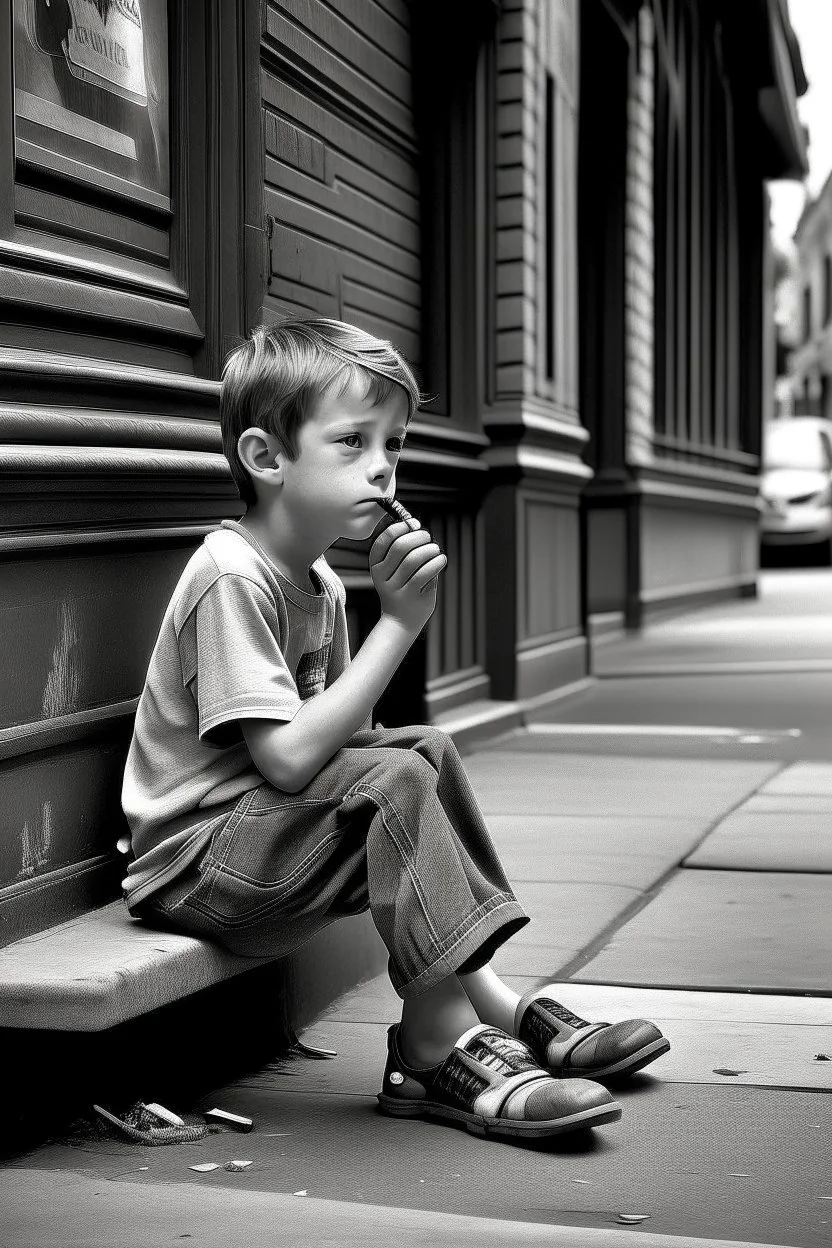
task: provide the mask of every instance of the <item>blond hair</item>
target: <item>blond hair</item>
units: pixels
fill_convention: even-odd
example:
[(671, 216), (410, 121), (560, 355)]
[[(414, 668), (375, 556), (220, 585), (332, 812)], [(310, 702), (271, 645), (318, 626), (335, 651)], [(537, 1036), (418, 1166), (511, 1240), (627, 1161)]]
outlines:
[(320, 318), (289, 320), (255, 329), (249, 338), (229, 354), (223, 367), (220, 408), (223, 449), (242, 498), (249, 504), (257, 500), (251, 480), (239, 458), (237, 446), (241, 432), (250, 427), (260, 428), (276, 437), (285, 455), (291, 460), (297, 459), (299, 430), (312, 411), (316, 400), (332, 390), (341, 395), (354, 386), (365, 387), (365, 397), (375, 406), (385, 402), (398, 386), (405, 391), (408, 402), (408, 423), (422, 400), (418, 384), (408, 364), (393, 344), (352, 325), (334, 319)]

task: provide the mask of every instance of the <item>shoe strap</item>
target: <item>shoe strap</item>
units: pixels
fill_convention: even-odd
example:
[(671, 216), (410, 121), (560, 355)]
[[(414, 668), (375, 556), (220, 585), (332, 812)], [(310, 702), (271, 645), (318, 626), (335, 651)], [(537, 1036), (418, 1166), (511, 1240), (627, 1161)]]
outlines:
[[(608, 1027), (607, 1022), (590, 1023), (580, 1018), (554, 1000), (551, 988), (544, 987), (525, 994), (518, 1004), (515, 1016), (515, 1031), (519, 1034), (521, 1026), (529, 1011), (533, 1011), (535, 1016), (547, 1031), (552, 1033), (545, 1043), (541, 1037), (537, 1037), (536, 1051), (545, 1050), (545, 1062), (550, 1067), (558, 1069), (566, 1066), (568, 1058), (575, 1048), (591, 1036)], [(558, 1009), (550, 1010), (542, 1003), (548, 1000)], [(530, 1027), (527, 1019), (526, 1030)]]
[(519, 1035), (520, 1025), (528, 1007), (533, 1003), (543, 999), (552, 1000), (567, 1015), (568, 1019), (558, 1018), (557, 1032), (572, 1031), (577, 1026), (591, 1025), (586, 1021), (555, 1002), (554, 995), (556, 988), (553, 984), (530, 990), (521, 997), (515, 1010), (513, 1034)]
[[(452, 1100), (472, 1108), (480, 1096), (501, 1089), (506, 1082), (519, 1074), (549, 1077), (526, 1044), (498, 1028), (485, 1024), (478, 1024), (463, 1033), (435, 1077), (435, 1086)], [(495, 1095), (494, 1099), (503, 1102)]]
[(516, 1107), (521, 1114), (532, 1085), (548, 1082), (552, 1082), (552, 1077), (540, 1068), (501, 1077), (478, 1096), (473, 1105), (473, 1113), (496, 1119), (518, 1091), (525, 1088), (527, 1092), (520, 1105)]
[(553, 1038), (546, 1047), (546, 1060), (549, 1067), (560, 1068), (565, 1067), (567, 1059), (574, 1050), (578, 1046), (591, 1036), (607, 1028), (609, 1024), (602, 1022), (594, 1024), (588, 1024), (584, 1027), (575, 1030), (563, 1039)]

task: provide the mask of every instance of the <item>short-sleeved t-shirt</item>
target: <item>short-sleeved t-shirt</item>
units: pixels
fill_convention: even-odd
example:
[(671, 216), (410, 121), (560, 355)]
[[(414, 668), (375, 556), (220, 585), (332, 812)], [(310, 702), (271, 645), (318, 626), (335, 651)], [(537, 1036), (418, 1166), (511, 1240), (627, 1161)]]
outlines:
[(138, 706), (123, 782), (122, 803), (130, 830), (130, 860), (123, 886), (128, 906), (134, 906), (180, 874), (208, 844), (215, 827), (243, 795), (263, 782), (247, 748), (238, 722), (245, 717), (291, 721), (305, 700), (332, 684), (350, 663), (343, 583), (321, 556), (309, 570), (316, 593), (304, 592), (282, 573), (248, 531), (233, 521), (226, 521), (207, 537), (186, 565), (163, 618)]

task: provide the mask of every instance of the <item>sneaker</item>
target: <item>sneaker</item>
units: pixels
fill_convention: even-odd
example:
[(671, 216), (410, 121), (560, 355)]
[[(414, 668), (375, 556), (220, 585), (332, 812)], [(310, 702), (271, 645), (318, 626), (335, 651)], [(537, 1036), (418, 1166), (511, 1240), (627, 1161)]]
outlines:
[(654, 1023), (639, 1018), (614, 1023), (588, 1023), (552, 998), (553, 985), (527, 992), (519, 1001), (515, 1015), (514, 1033), (528, 1045), (541, 1065), (560, 1078), (600, 1079), (634, 1073), (670, 1050), (670, 1043)]
[(396, 1117), (429, 1117), (464, 1125), (469, 1132), (482, 1136), (525, 1138), (540, 1138), (591, 1128), (621, 1118), (621, 1108), (605, 1088), (586, 1080), (575, 1080), (566, 1084), (543, 1069), (527, 1045), (498, 1028), (480, 1023), (463, 1033), (444, 1062), (430, 1068), (409, 1067), (403, 1060), (398, 1045), (399, 1023), (388, 1029), (388, 1056), (378, 1100), (382, 1112)]

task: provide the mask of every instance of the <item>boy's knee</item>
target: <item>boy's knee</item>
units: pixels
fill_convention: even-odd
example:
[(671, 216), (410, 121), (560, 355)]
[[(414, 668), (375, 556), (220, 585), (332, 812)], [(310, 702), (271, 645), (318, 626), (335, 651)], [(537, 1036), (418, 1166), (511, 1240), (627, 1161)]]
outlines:
[(413, 749), (391, 750), (380, 778), (381, 787), (387, 788), (390, 796), (393, 800), (413, 791), (417, 796), (427, 789), (436, 788), (437, 770), (429, 758)]
[(456, 747), (451, 737), (441, 729), (426, 724), (421, 730), (422, 736), (415, 747), (422, 755), (438, 762), (447, 754), (456, 752)]

